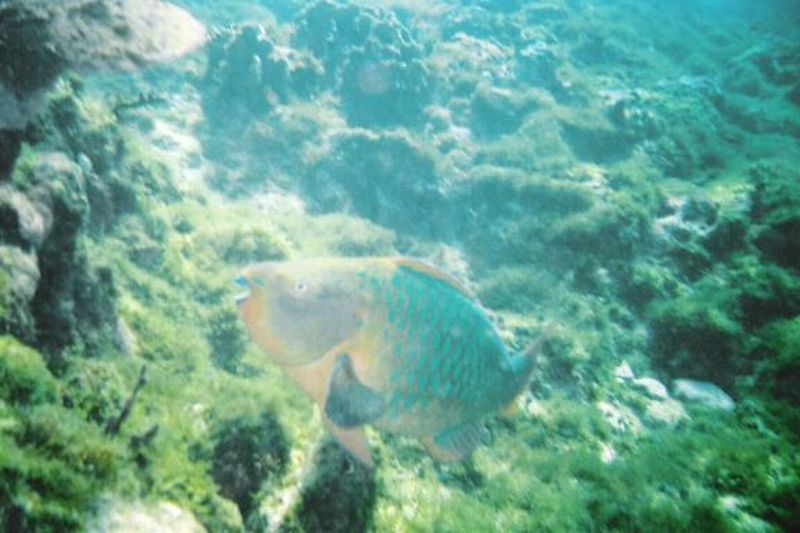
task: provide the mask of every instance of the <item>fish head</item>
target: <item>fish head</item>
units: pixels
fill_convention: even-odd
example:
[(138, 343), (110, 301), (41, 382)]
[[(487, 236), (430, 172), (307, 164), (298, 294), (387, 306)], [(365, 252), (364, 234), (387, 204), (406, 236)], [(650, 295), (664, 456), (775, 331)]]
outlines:
[(330, 264), (323, 260), (297, 260), (259, 263), (246, 268), (235, 282), (246, 291), (237, 297), (239, 312), (252, 338), (270, 357), (283, 366), (297, 366), (313, 362), (354, 334), (360, 327), (362, 320), (363, 297), (359, 293), (350, 270), (336, 263)]

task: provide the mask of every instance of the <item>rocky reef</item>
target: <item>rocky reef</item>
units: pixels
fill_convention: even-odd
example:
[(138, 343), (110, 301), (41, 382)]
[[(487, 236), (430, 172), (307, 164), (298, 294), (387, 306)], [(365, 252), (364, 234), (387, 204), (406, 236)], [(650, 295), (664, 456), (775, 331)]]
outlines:
[[(132, 524), (152, 531), (345, 531), (382, 530), (491, 531), (790, 531), (800, 528), (798, 380), (800, 376), (800, 179), (800, 70), (796, 13), (779, 0), (755, 8), (743, 0), (723, 11), (713, 2), (546, 1), (372, 2), (270, 0), (214, 3), (195, 0), (184, 4), (213, 28), (206, 48), (187, 62), (128, 75), (86, 74), (125, 53), (80, 54), (73, 34), (47, 33), (61, 48), (42, 48), (28, 35), (45, 4), (8, 2), (0, 6), (0, 89), (37, 97), (0, 136), (0, 522), (16, 531), (59, 530), (119, 531)], [(314, 406), (249, 342), (237, 316), (230, 281), (247, 262), (302, 256), (395, 254), (419, 256), (449, 272), (483, 303), (512, 349), (522, 349), (552, 324), (532, 382), (513, 413), (487, 422), (487, 442), (464, 464), (436, 464), (415, 441), (368, 431), (377, 467), (366, 469), (327, 438)], [(21, 79), (8, 58), (38, 60), (34, 78)], [(87, 18), (105, 20), (96, 11), (104, 2), (75, 1)], [(136, 65), (162, 59), (127, 55)]]

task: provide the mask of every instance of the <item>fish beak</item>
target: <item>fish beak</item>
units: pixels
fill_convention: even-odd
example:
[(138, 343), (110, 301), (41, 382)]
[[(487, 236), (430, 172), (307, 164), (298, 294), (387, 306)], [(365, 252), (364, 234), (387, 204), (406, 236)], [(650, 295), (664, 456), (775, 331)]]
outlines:
[(240, 290), (235, 296), (235, 301), (237, 306), (241, 306), (250, 296), (251, 292), (249, 283), (245, 277), (239, 274), (233, 281), (235, 287)]

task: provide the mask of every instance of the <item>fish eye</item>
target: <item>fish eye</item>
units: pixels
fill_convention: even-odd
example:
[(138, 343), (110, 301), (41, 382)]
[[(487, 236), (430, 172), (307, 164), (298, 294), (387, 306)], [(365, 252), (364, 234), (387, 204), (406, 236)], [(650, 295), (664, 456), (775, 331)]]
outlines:
[(294, 285), (294, 291), (299, 294), (302, 294), (308, 291), (308, 285), (306, 282), (302, 281), (297, 281)]

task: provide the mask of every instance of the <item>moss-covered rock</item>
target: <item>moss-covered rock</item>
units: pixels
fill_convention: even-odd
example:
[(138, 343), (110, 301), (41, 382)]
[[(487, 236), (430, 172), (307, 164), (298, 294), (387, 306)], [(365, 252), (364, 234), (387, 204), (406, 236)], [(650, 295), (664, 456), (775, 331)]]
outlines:
[(40, 278), (40, 274), (35, 255), (28, 253), (17, 247), (0, 245), (0, 310), (0, 322), (4, 330), (29, 343), (35, 342), (35, 322), (30, 305), (35, 295)]
[(292, 44), (297, 48), (310, 50), (324, 65), (326, 80), (339, 94), (344, 112), (352, 126), (382, 127), (400, 125), (415, 126), (421, 121), (423, 108), (430, 102), (432, 94), (432, 80), (422, 59), (423, 51), (408, 28), (390, 11), (325, 0), (314, 3), (299, 14), (295, 22), (296, 32), (292, 37)]
[(63, 403), (68, 406), (84, 413), (87, 419), (101, 427), (105, 427), (113, 420), (119, 417), (126, 399), (130, 392), (125, 380), (111, 360), (76, 359), (71, 362), (69, 369), (64, 377), (63, 398)]
[(221, 495), (235, 502), (245, 520), (253, 510), (256, 503), (256, 495), (263, 486), (270, 482), (276, 482), (285, 470), (289, 459), (289, 450), (287, 440), (282, 428), (273, 414), (265, 411), (253, 416), (227, 416), (212, 429), (212, 442), (213, 448), (211, 460), (212, 467), (211, 474), (219, 489)]
[(0, 398), (12, 405), (23, 405), (55, 402), (58, 396), (58, 384), (48, 370), (40, 354), (34, 350), (18, 342), (14, 337), (6, 336), (0, 338)]
[(376, 495), (375, 471), (354, 460), (338, 443), (328, 438), (316, 452), (312, 468), (302, 483), (300, 498), (282, 526), (288, 530), (298, 528), (305, 531), (360, 531), (370, 528)]
[[(10, 336), (0, 339), (0, 455), (0, 520), (5, 526), (15, 530), (76, 528), (82, 524), (97, 495), (113, 486), (119, 469), (122, 450), (117, 443), (106, 437), (98, 426), (85, 421), (81, 412), (58, 405), (59, 386), (37, 352), (20, 344)], [(4, 401), (13, 408), (6, 409)]]
[(480, 85), (470, 101), (471, 121), (471, 129), (479, 137), (492, 137), (513, 132), (520, 126), (525, 119), (527, 114), (536, 109), (538, 103), (536, 99), (528, 95), (518, 93), (510, 90), (484, 85)]
[(235, 120), (237, 129), (241, 130), (242, 123), (249, 124), (255, 119), (274, 109), (278, 105), (287, 103), (294, 99), (305, 99), (317, 94), (321, 88), (322, 67), (314, 57), (306, 53), (282, 46), (272, 35), (279, 33), (275, 27), (268, 32), (260, 27), (247, 25), (217, 35), (210, 45), (208, 65), (203, 82), (204, 92), (204, 106), (208, 117), (217, 124), (229, 124)]
[(325, 154), (309, 169), (305, 184), (305, 193), (315, 200), (320, 211), (353, 211), (362, 217), (387, 227), (417, 234), (436, 234), (446, 229), (435, 225), (443, 203), (434, 161), (431, 154), (407, 135), (400, 133), (374, 133), (367, 130), (350, 130), (331, 137)]
[(212, 310), (209, 317), (210, 329), (208, 336), (209, 344), (212, 351), (212, 360), (214, 365), (227, 371), (234, 373), (242, 371), (242, 361), (247, 345), (247, 333), (240, 321), (238, 315), (231, 302), (226, 305), (221, 305)]
[(755, 242), (757, 247), (770, 259), (780, 265), (800, 273), (800, 258), (798, 247), (794, 245), (797, 236), (800, 231), (800, 185), (798, 185), (796, 171), (784, 167), (769, 165), (762, 165), (751, 168), (751, 175), (755, 185), (751, 195), (751, 217), (759, 224), (755, 229)]
[(672, 374), (719, 382), (726, 387), (732, 385), (734, 377), (746, 371), (745, 361), (736, 354), (741, 354), (744, 330), (739, 320), (735, 303), (736, 294), (718, 280), (711, 278), (696, 284), (694, 291), (670, 300), (654, 303), (649, 311), (653, 336), (654, 362), (667, 368)]
[(748, 356), (757, 361), (756, 372), (758, 385), (770, 391), (776, 397), (789, 402), (795, 406), (800, 405), (800, 393), (795, 386), (800, 375), (800, 315), (793, 318), (774, 321), (760, 329), (753, 338), (748, 349)]

